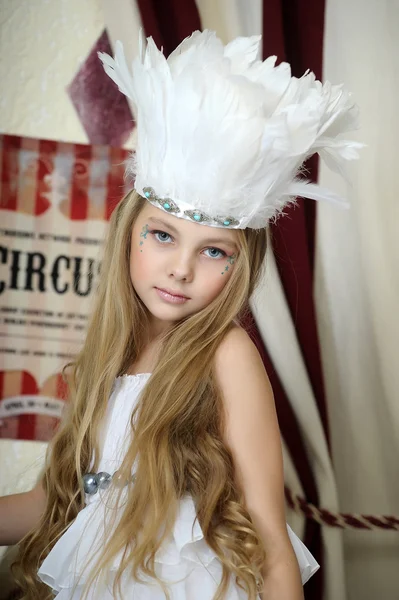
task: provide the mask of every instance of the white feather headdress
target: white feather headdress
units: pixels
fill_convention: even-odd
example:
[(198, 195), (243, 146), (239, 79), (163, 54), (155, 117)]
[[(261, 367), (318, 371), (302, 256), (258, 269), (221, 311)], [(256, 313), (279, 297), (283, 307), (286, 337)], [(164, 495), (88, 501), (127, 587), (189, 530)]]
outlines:
[(135, 189), (156, 206), (179, 217), (211, 226), (234, 228), (262, 228), (298, 196), (347, 204), (344, 200), (332, 192), (298, 177), (304, 161), (315, 153), (319, 154), (331, 168), (345, 176), (344, 161), (358, 158), (358, 150), (363, 144), (343, 139), (339, 135), (358, 128), (358, 108), (342, 85), (321, 84), (309, 70), (301, 78), (291, 77), (290, 64), (282, 63), (275, 68), (276, 56), (271, 56), (263, 62), (257, 58), (261, 36), (240, 37), (225, 46), (213, 31), (195, 32), (183, 41), (167, 59), (150, 38), (145, 42), (141, 35), (138, 55), (129, 71), (120, 41), (116, 43), (114, 59), (103, 53), (98, 54), (108, 75), (115, 81), (121, 91), (135, 103), (137, 118), (137, 147), (128, 164), (128, 170), (135, 178)]

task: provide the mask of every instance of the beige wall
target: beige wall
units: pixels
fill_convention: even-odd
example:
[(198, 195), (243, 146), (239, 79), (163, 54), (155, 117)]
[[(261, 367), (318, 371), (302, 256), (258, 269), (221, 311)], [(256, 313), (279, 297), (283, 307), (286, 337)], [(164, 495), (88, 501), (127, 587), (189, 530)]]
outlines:
[(1, 25), (0, 46), (0, 73), (1, 89), (0, 132), (10, 134), (83, 143), (87, 142), (87, 138), (65, 89), (71, 81), (93, 45), (104, 29), (104, 20), (100, 0), (0, 0)]
[[(0, 0), (1, 27), (0, 38), (0, 79), (1, 83), (0, 114), (0, 132), (17, 135), (82, 143), (87, 143), (87, 138), (65, 89), (70, 82), (105, 27), (100, 0)], [(32, 487), (42, 467), (46, 444), (41, 442), (0, 440), (0, 495), (24, 491)], [(0, 558), (6, 549), (0, 548)]]

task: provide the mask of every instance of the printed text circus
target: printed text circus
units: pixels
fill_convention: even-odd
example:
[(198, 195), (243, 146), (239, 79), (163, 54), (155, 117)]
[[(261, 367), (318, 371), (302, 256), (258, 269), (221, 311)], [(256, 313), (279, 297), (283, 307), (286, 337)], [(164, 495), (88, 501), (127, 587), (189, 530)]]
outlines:
[(19, 250), (0, 245), (0, 295), (8, 290), (48, 293), (52, 291), (58, 294), (73, 293), (78, 296), (85, 297), (90, 295), (92, 291), (96, 289), (98, 276), (100, 271), (100, 261), (88, 257), (70, 256), (61, 254), (50, 260), (43, 252)]

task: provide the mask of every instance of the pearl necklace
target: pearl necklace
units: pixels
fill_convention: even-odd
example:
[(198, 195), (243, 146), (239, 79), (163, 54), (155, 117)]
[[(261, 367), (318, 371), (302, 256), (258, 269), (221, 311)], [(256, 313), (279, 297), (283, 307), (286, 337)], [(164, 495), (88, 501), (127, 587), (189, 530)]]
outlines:
[(107, 489), (112, 481), (116, 487), (123, 487), (132, 481), (132, 483), (135, 479), (135, 475), (132, 475), (131, 480), (123, 480), (121, 474), (117, 469), (112, 475), (106, 472), (92, 473), (88, 473), (83, 476), (83, 485), (85, 493), (92, 495), (96, 494), (99, 489)]

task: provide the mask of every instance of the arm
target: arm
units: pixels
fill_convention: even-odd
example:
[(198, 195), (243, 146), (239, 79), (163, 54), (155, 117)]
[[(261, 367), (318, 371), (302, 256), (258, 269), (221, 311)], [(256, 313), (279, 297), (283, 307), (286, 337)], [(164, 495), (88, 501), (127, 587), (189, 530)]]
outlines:
[(0, 497), (0, 546), (5, 546), (17, 544), (27, 533), (37, 525), (45, 509), (46, 503), (46, 496), (41, 480), (34, 488), (27, 492)]
[(225, 442), (232, 454), (235, 466), (237, 481), (243, 491), (247, 508), (259, 535), (262, 539), (268, 557), (263, 570), (264, 582), (261, 598), (271, 600), (304, 600), (303, 588), (297, 559), (287, 532), (285, 510), (283, 461), (280, 434), (272, 389), (260, 356), (256, 347), (243, 329), (235, 328), (229, 332), (218, 349), (215, 358), (215, 373), (222, 392), (226, 416)]

